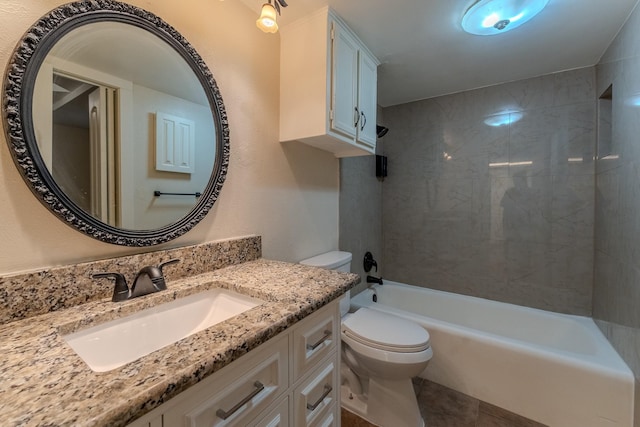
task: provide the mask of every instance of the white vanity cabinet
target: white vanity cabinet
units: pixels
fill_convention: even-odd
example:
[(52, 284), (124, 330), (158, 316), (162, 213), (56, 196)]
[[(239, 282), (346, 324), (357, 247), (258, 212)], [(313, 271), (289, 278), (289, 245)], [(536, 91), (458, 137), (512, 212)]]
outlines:
[(239, 426), (264, 427), (340, 426), (339, 374), (340, 340), (340, 320), (338, 302), (334, 301), (296, 324), (291, 328), (268, 341), (149, 413), (132, 423), (130, 427), (164, 427)]
[(280, 75), (280, 141), (300, 141), (333, 153), (338, 157), (344, 157), (374, 154), (376, 143), (377, 75), (378, 60), (339, 17), (330, 8), (326, 7), (281, 29)]

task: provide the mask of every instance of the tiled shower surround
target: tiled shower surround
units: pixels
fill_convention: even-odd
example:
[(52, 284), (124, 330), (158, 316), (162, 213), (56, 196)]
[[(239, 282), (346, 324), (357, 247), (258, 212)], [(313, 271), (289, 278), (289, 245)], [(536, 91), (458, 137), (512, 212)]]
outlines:
[(637, 7), (603, 56), (597, 66), (596, 98), (600, 98), (611, 86), (612, 100), (600, 100), (603, 110), (609, 103), (611, 123), (608, 129), (607, 116), (600, 118), (601, 131), (608, 130), (599, 136), (598, 157), (596, 168), (595, 259), (593, 294), (593, 316), (607, 337), (636, 375), (636, 399), (634, 427), (640, 427), (640, 389), (638, 381), (640, 377), (640, 9)]
[(593, 260), (594, 160), (596, 134), (595, 67), (590, 67), (384, 108), (384, 119), (390, 130), (384, 141), (389, 173), (382, 187), (383, 253), (385, 276), (400, 282), (566, 313), (590, 315)]
[[(384, 108), (384, 124), (391, 129), (384, 139), (384, 154), (388, 157), (389, 175), (381, 186), (382, 200), (382, 263), (385, 277), (407, 283), (557, 311), (591, 316), (639, 379), (640, 374), (640, 11), (637, 7), (596, 66)], [(381, 185), (354, 172), (348, 176), (361, 182), (341, 182), (341, 192), (364, 187), (373, 192)], [(341, 213), (380, 209), (377, 203), (367, 206), (348, 204), (355, 196), (341, 193)], [(512, 110), (513, 123), (495, 127), (486, 126), (485, 119)], [(349, 225), (341, 214), (340, 248), (359, 248), (354, 242), (343, 241), (343, 229)], [(341, 167), (371, 168), (366, 163), (343, 158)], [(380, 228), (377, 221), (358, 225), (372, 236)], [(640, 387), (636, 386), (636, 414), (640, 414)], [(640, 427), (640, 416), (636, 415), (633, 427)], [(611, 85), (611, 99), (605, 94)], [(610, 111), (598, 111), (598, 104)]]

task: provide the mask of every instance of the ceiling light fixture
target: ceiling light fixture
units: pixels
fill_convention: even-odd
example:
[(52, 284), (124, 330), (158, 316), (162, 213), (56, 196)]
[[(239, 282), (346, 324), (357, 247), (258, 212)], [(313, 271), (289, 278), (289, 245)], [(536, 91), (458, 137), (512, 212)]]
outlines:
[(479, 35), (491, 35), (500, 34), (516, 28), (525, 23), (541, 12), (550, 0), (477, 0), (466, 12), (462, 20), (462, 28), (469, 33)]
[(289, 5), (283, 0), (274, 0), (272, 5), (272, 0), (268, 0), (268, 3), (264, 3), (262, 7), (260, 16), (256, 22), (256, 26), (264, 32), (267, 33), (276, 33), (278, 30), (277, 18), (276, 11), (279, 16), (282, 7), (286, 7)]

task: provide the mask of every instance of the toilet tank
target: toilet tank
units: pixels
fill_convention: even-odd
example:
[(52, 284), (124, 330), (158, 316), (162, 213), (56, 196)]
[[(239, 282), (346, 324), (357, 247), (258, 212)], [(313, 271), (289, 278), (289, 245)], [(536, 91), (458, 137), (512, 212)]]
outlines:
[[(300, 264), (318, 267), (343, 272), (350, 272), (352, 256), (351, 252), (337, 251), (331, 251), (300, 261)], [(349, 310), (350, 304), (350, 291), (347, 291), (343, 297), (341, 298), (339, 303), (341, 316), (345, 315)]]
[(352, 256), (351, 252), (337, 251), (331, 251), (300, 261), (300, 264), (318, 267), (326, 269), (344, 272), (350, 272)]

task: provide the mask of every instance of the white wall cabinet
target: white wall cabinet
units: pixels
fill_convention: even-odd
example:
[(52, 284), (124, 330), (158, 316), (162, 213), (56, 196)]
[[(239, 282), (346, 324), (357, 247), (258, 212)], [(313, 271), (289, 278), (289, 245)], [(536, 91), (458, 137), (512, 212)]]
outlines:
[(301, 321), (288, 330), (280, 334), (132, 423), (129, 427), (158, 427), (245, 426), (268, 427), (340, 426), (339, 366), (340, 362), (340, 320), (338, 302), (334, 301)]
[(378, 60), (338, 16), (330, 8), (324, 8), (309, 16), (301, 19), (281, 29), (280, 76), (280, 141), (300, 141), (333, 153), (338, 157), (344, 157), (374, 154), (376, 141), (377, 77)]

